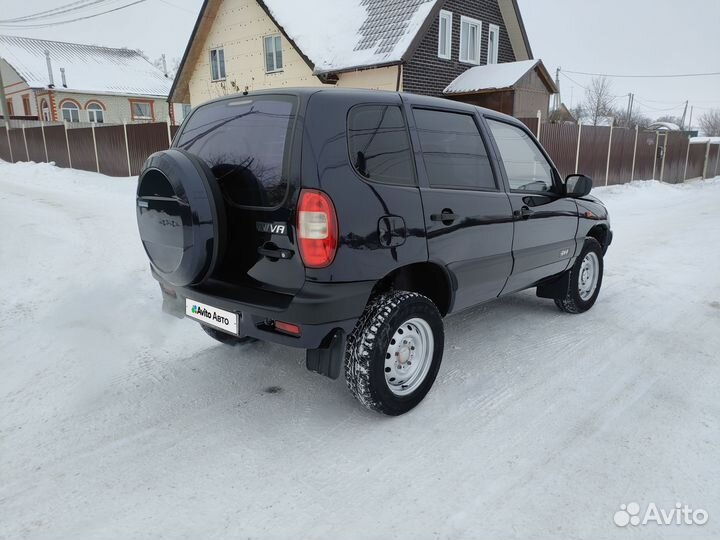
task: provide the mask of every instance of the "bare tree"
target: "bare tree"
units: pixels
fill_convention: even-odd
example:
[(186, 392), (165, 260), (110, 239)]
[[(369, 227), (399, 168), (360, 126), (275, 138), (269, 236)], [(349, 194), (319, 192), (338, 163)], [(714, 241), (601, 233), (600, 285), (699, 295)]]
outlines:
[(714, 109), (705, 113), (699, 120), (702, 130), (705, 136), (712, 136), (710, 137), (720, 136), (720, 109)]
[(598, 125), (600, 119), (614, 114), (613, 109), (613, 105), (614, 97), (611, 92), (611, 83), (604, 77), (598, 77), (593, 79), (590, 85), (586, 90), (586, 102), (584, 106), (586, 114), (592, 125)]

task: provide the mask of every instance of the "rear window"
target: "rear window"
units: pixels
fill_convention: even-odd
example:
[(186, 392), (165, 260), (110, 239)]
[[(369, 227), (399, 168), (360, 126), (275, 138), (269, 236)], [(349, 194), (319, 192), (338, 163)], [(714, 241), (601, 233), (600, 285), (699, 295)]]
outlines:
[(273, 207), (280, 205), (286, 197), (288, 184), (285, 163), (297, 107), (295, 98), (288, 96), (261, 96), (219, 101), (198, 108), (189, 119), (179, 136), (175, 146), (196, 155), (206, 163), (217, 180), (225, 198), (229, 203), (242, 206)]
[(348, 116), (348, 141), (351, 160), (357, 172), (366, 178), (379, 182), (406, 185), (414, 185), (415, 181), (409, 137), (404, 117), (399, 107), (382, 105), (360, 105), (352, 108)]

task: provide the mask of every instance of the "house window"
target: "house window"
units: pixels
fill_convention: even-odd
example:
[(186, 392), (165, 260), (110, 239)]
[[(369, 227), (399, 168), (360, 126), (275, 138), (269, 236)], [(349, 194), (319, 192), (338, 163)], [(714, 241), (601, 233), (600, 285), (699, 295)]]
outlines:
[(61, 106), (61, 116), (63, 120), (69, 122), (79, 122), (79, 109), (78, 105), (73, 102), (69, 101), (65, 101)]
[(89, 122), (94, 123), (104, 123), (104, 112), (101, 106), (97, 103), (89, 103), (86, 108), (88, 112), (88, 118)]
[(47, 102), (44, 98), (41, 102), (40, 106), (42, 114), (42, 119), (47, 122), (51, 120), (50, 114), (50, 110)]
[(267, 73), (282, 71), (283, 67), (281, 36), (279, 35), (268, 36), (264, 38), (264, 47), (266, 70)]
[(438, 58), (451, 59), (452, 53), (452, 13), (441, 9), (439, 17), (438, 49)]
[(461, 62), (476, 64), (480, 64), (480, 48), (482, 24), (480, 21), (462, 16), (461, 21), (460, 52), (459, 58)]
[(12, 98), (10, 98), (6, 100), (7, 112), (8, 116), (14, 116), (14, 111)]
[(210, 50), (210, 55), (211, 75), (212, 81), (220, 81), (225, 80), (226, 76), (224, 54), (224, 49), (220, 48)]
[(24, 115), (27, 116), (31, 116), (30, 98), (29, 95), (23, 95), (22, 98), (23, 107)]
[(499, 48), (500, 30), (498, 26), (494, 25), (489, 25), (488, 42), (488, 53), (487, 64), (498, 64)]
[(131, 112), (131, 116), (132, 120), (154, 120), (153, 111), (153, 105), (151, 101), (144, 101), (130, 100)]

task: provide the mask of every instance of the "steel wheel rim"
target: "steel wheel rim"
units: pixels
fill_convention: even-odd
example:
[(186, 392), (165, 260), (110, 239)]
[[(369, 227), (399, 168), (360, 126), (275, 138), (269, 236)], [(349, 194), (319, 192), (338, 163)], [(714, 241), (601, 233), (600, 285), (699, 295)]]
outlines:
[(408, 395), (417, 389), (425, 379), (430, 369), (434, 350), (434, 338), (430, 326), (425, 320), (418, 318), (412, 318), (399, 325), (389, 342), (385, 357), (384, 369), (386, 383), (391, 392), (398, 396)]
[(581, 299), (585, 301), (592, 297), (596, 290), (599, 277), (599, 260), (597, 254), (593, 252), (588, 252), (582, 261), (579, 273), (578, 282), (578, 292)]

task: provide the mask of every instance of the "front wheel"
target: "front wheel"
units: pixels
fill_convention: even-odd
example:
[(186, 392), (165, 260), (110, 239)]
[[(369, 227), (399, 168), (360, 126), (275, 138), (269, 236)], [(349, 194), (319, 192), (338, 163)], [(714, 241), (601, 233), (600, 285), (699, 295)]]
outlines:
[(562, 296), (555, 299), (555, 303), (560, 310), (569, 313), (575, 314), (584, 312), (590, 309), (596, 301), (601, 287), (604, 267), (602, 249), (599, 243), (594, 238), (588, 238), (585, 242), (584, 246), (573, 267), (568, 271), (567, 288)]
[(392, 416), (404, 414), (420, 403), (430, 389), (437, 375), (441, 363), (444, 346), (444, 331), (441, 315), (432, 301), (416, 292), (394, 291), (379, 296), (370, 302), (348, 339), (345, 362), (346, 383), (353, 394), (361, 403), (370, 409)]

